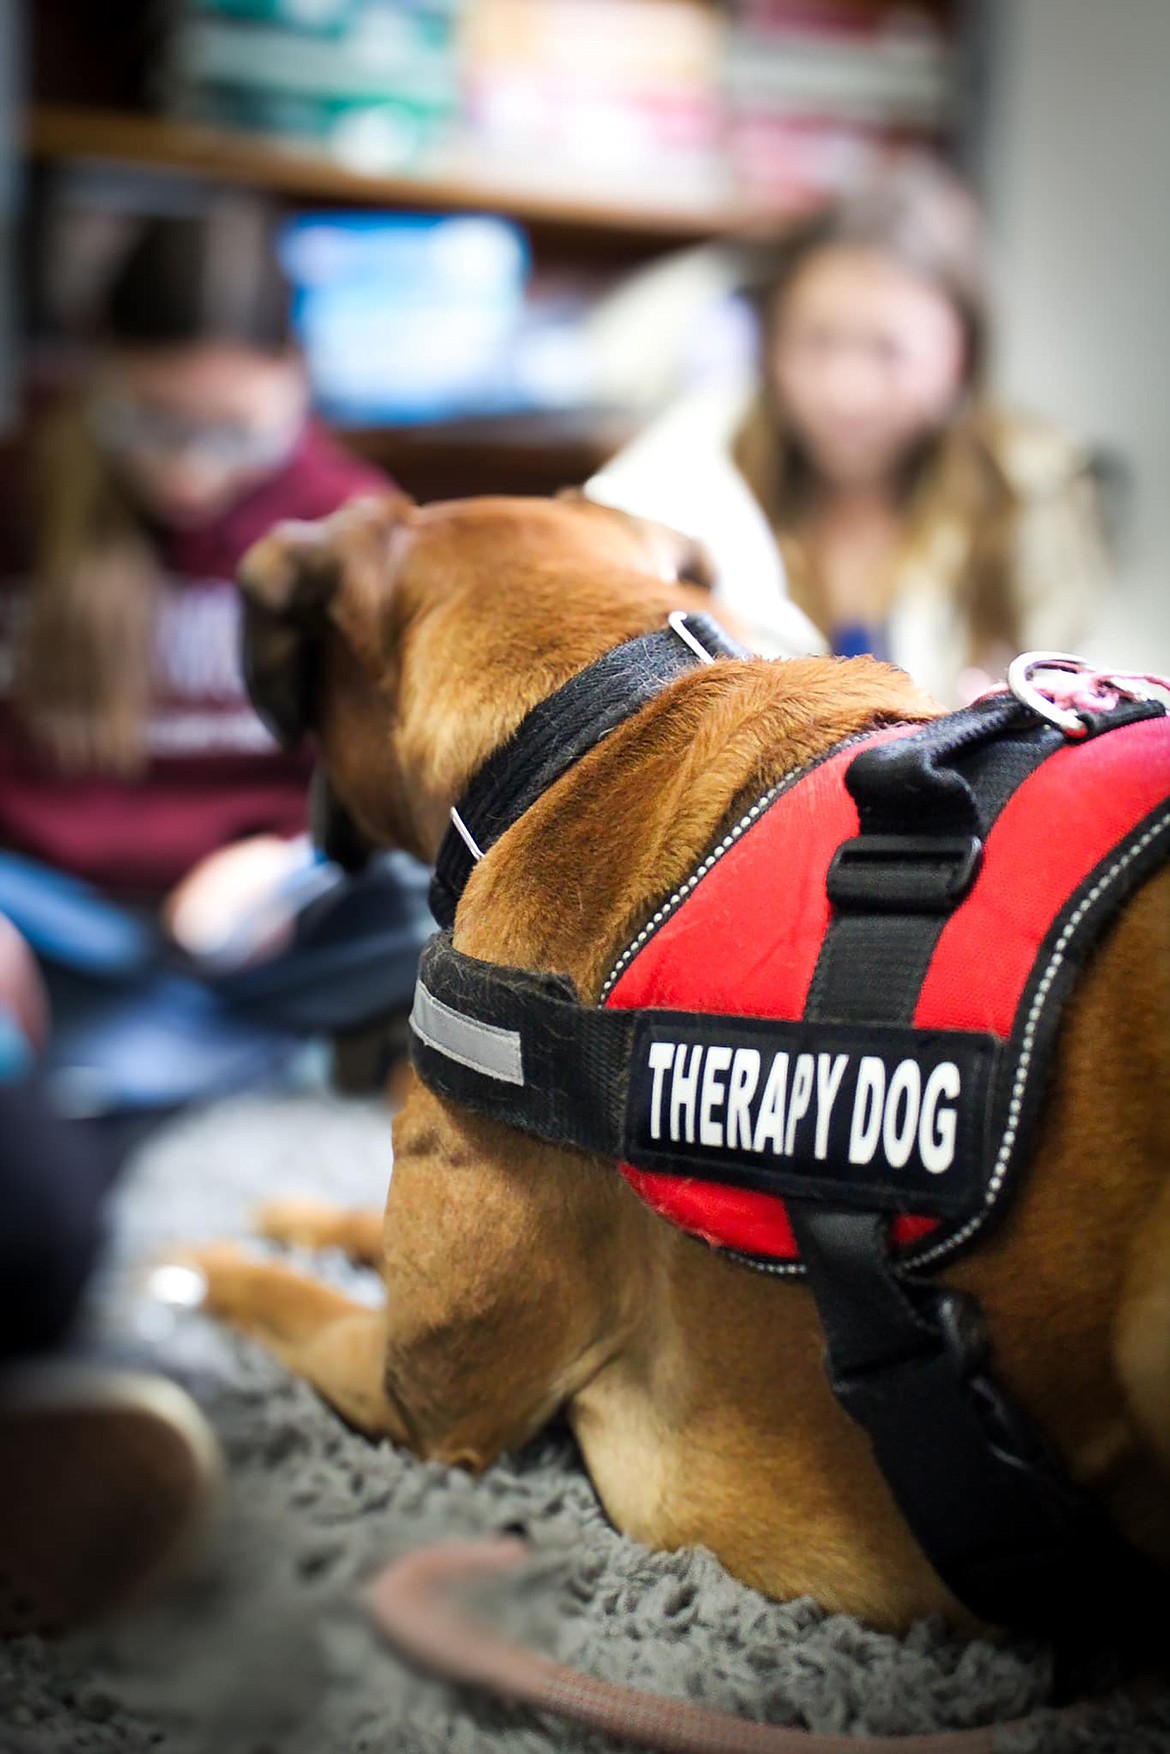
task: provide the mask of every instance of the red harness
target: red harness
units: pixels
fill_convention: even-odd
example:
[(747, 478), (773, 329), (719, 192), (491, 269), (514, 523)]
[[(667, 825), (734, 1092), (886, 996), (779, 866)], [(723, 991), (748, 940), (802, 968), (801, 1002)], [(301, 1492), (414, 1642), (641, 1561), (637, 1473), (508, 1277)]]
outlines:
[[(830, 918), (825, 876), (838, 846), (858, 833), (858, 810), (844, 783), (847, 770), (863, 748), (910, 734), (901, 727), (849, 745), (787, 786), (769, 807), (748, 812), (619, 959), (604, 989), (603, 1003), (621, 1009), (650, 1008), (795, 1020), (802, 1017)], [(1018, 1028), (1022, 1001), (1052, 926), (1076, 890), (1170, 793), (1170, 718), (1150, 718), (1082, 744), (1069, 743), (1044, 760), (1011, 797), (986, 838), (982, 866), (971, 890), (944, 926), (914, 1013), (915, 1027), (987, 1031), (1006, 1042)], [(770, 1194), (621, 1165), (627, 1181), (658, 1213), (693, 1234), (781, 1270), (799, 1255), (783, 1199)], [(910, 1214), (895, 1219), (891, 1233), (901, 1250), (937, 1232), (939, 1220)], [(990, 1201), (979, 1220), (963, 1227), (963, 1242), (977, 1234), (992, 1209)]]

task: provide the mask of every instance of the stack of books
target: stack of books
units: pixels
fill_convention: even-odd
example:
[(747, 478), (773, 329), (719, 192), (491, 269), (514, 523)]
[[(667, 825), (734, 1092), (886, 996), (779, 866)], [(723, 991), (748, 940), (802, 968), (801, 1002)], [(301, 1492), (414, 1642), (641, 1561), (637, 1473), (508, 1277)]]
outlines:
[(427, 165), (447, 144), (461, 108), (457, 32), (462, 0), (182, 0), (174, 12), (160, 94), (165, 108), (179, 118), (301, 140), (352, 168), (373, 173), (411, 172)]
[(811, 206), (862, 176), (893, 149), (937, 145), (945, 135), (952, 115), (954, 68), (945, 15), (939, 5), (898, 0), (737, 0), (728, 37), (725, 67), (729, 152), (738, 189), (752, 204), (780, 212)]
[(464, 141), (475, 161), (505, 176), (619, 200), (700, 205), (727, 194), (727, 167), (723, 149), (722, 73), (726, 30), (723, 12), (707, 0), (472, 0), (463, 27)]
[(293, 317), (307, 359), (315, 403), (329, 418), (346, 425), (408, 424), (507, 410), (521, 402), (515, 375), (516, 351), (523, 326), (529, 254), (522, 233), (508, 221), (492, 216), (361, 213), (303, 215), (287, 223), (281, 242), (282, 261), (293, 290)]

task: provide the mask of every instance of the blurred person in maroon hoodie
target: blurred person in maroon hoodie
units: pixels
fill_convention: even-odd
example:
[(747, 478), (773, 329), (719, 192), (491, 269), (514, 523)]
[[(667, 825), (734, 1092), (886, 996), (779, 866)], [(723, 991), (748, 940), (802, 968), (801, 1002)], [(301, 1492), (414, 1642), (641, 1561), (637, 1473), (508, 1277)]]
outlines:
[[(246, 1067), (279, 1061), (293, 1038), (374, 1033), (408, 1004), (418, 950), (431, 928), (422, 870), (380, 868), (346, 882), (313, 862), (305, 837), (311, 756), (280, 750), (249, 704), (240, 671), (240, 603), (233, 577), (244, 551), (279, 519), (319, 519), (356, 495), (388, 491), (388, 479), (338, 445), (310, 416), (305, 368), (290, 331), (288, 292), (261, 212), (244, 201), (221, 198), (201, 214), (147, 220), (107, 287), (89, 372), (38, 424), (26, 453), (32, 479), (0, 509), (5, 547), (25, 524), (24, 556), (0, 563), (0, 905), (41, 956), (55, 1011), (47, 1072), (86, 1085), (80, 1113), (165, 1106), (260, 1076)], [(224, 943), (245, 973), (258, 960), (264, 993), (228, 991)], [(128, 998), (118, 1011), (117, 977)]]
[(95, 363), (79, 393), (44, 420), (33, 447), (31, 579), (8, 581), (0, 601), (0, 843), (112, 891), (159, 897), (209, 854), (249, 836), (291, 836), (305, 827), (306, 757), (279, 751), (245, 699), (238, 659), (239, 604), (233, 578), (243, 552), (278, 519), (323, 517), (355, 494), (383, 491), (390, 485), (376, 470), (346, 453), (308, 414), (305, 371), (290, 334), (287, 291), (260, 214), (234, 200), (197, 215), (148, 220), (108, 288)]

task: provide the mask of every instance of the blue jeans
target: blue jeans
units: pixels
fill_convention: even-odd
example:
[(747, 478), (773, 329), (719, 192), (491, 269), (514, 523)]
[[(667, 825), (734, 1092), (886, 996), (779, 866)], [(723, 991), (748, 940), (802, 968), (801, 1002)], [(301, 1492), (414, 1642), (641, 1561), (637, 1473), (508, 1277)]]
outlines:
[(49, 989), (54, 1026), (45, 1068), (49, 1087), (70, 1113), (107, 1114), (124, 1110), (163, 1109), (212, 1095), (277, 1081), (306, 1038), (357, 1031), (409, 1008), (420, 949), (435, 927), (426, 903), (427, 872), (403, 854), (380, 854), (357, 876), (336, 875), (327, 891), (303, 907), (289, 948), (268, 960), (227, 973), (201, 966), (170, 945), (151, 910), (126, 908), (77, 881), (16, 855), (0, 853), (0, 907), (36, 952)]

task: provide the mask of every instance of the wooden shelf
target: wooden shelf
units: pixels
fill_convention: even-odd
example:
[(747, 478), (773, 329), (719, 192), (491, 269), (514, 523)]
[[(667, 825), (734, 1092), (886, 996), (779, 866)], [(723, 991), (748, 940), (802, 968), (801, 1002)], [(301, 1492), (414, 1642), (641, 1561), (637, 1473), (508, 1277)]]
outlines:
[(385, 469), (405, 490), (421, 500), (493, 493), (547, 495), (565, 487), (581, 485), (633, 436), (639, 421), (633, 416), (614, 411), (585, 410), (562, 413), (539, 413), (487, 416), (414, 426), (340, 429), (345, 444)]
[(635, 258), (751, 228), (754, 216), (731, 209), (610, 202), (549, 193), (495, 182), (435, 176), (365, 175), (292, 143), (190, 125), (142, 114), (43, 104), (28, 112), (25, 141), (30, 157), (43, 162), (90, 160), (192, 175), (211, 180), (265, 188), (293, 201), (390, 208), (504, 213), (525, 225), (540, 239), (558, 242), (584, 254)]

